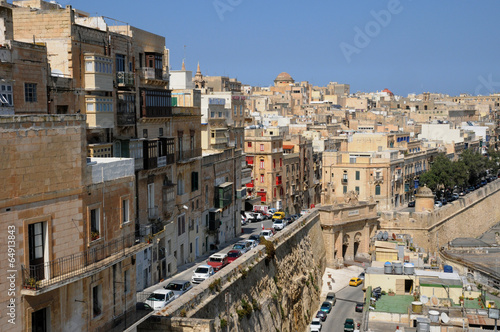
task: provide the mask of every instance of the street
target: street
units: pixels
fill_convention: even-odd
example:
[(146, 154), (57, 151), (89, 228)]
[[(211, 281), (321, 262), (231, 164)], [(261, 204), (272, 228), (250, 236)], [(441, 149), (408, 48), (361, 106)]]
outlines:
[[(179, 267), (179, 272), (161, 282), (151, 286), (138, 293), (138, 301), (144, 301), (144, 295), (150, 294), (155, 290), (167, 285), (170, 281), (175, 280), (188, 280), (190, 281), (194, 271), (199, 265), (207, 264), (207, 261), (209, 254), (202, 257), (198, 258), (195, 263), (188, 264)], [(211, 252), (210, 255), (216, 253), (225, 253), (229, 252), (232, 248), (234, 243), (243, 240), (248, 239), (250, 235), (255, 234), (259, 234), (263, 226), (266, 228), (271, 228), (273, 223), (271, 219), (260, 222), (249, 223), (243, 226), (242, 225), (243, 232), (240, 236), (233, 241), (225, 243), (225, 247), (216, 252)]]
[[(361, 323), (362, 316), (362, 312), (355, 312), (355, 305), (359, 302), (363, 302), (364, 294), (362, 290), (362, 285), (355, 287), (351, 286), (347, 286), (340, 291), (336, 293), (337, 299), (336, 303), (332, 310), (329, 314), (325, 322), (323, 322), (322, 331), (329, 332), (343, 332), (344, 323), (346, 318), (352, 318), (355, 322), (355, 326), (359, 323)], [(321, 303), (325, 300), (322, 297)]]

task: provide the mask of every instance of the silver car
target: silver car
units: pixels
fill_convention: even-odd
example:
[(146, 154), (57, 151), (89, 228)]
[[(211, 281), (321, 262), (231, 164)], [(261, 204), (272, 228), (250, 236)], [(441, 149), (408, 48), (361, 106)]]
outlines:
[(173, 291), (176, 297), (177, 298), (189, 290), (193, 287), (190, 281), (186, 280), (174, 280), (170, 282), (165, 286), (164, 285), (164, 289)]

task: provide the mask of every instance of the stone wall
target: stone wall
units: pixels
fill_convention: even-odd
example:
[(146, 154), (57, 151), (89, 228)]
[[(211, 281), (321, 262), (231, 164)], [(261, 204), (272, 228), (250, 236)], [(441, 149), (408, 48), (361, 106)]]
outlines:
[(486, 231), (500, 220), (500, 209), (496, 208), (500, 197), (500, 181), (498, 179), (467, 195), (432, 212), (389, 212), (381, 214), (380, 223), (380, 230), (397, 233), (406, 233), (412, 235), (414, 243), (419, 247), (429, 251), (434, 252), (455, 238), (460, 237), (476, 237), (482, 234)]
[[(227, 306), (230, 312), (229, 326), (231, 331), (301, 331), (305, 330), (319, 303), (322, 276), (324, 272), (326, 259), (325, 248), (322, 239), (319, 212), (314, 210), (308, 215), (300, 219), (276, 236), (274, 242), (276, 253), (274, 259), (268, 259), (263, 244), (246, 254), (217, 274), (217, 279), (212, 278), (195, 287), (172, 305), (167, 307), (159, 313), (164, 316), (177, 316), (185, 314), (189, 319), (183, 320), (182, 326), (175, 327), (168, 319), (152, 318), (140, 326), (137, 331), (213, 331), (222, 331), (221, 323), (228, 320), (226, 314)], [(242, 309), (243, 301), (249, 303), (252, 308), (251, 314), (238, 316), (238, 310)], [(211, 320), (210, 328), (197, 330), (193, 328), (201, 320)], [(220, 280), (221, 286), (220, 292), (210, 287), (214, 280)], [(226, 294), (230, 294), (229, 306), (226, 305)]]

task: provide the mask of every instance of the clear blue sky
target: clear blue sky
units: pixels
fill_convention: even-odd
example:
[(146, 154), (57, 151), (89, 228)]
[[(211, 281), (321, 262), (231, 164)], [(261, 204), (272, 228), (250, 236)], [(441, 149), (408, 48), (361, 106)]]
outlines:
[[(165, 36), (166, 46), (171, 50), (171, 69), (180, 69), (186, 44), (186, 69), (195, 71), (199, 60), (203, 75), (224, 75), (237, 78), (245, 84), (269, 86), (280, 72), (286, 71), (297, 81), (308, 81), (315, 85), (325, 85), (331, 81), (351, 84), (351, 92), (389, 89), (399, 95), (429, 91), (455, 95), (461, 92), (487, 94), (500, 91), (500, 28), (499, 24), (500, 0), (467, 1), (461, 0), (383, 0), (330, 1), (266, 0), (141, 0), (60, 0), (61, 5), (67, 4), (90, 13), (112, 17), (137, 27)], [(382, 12), (391, 15), (378, 15), (378, 22), (373, 13)]]

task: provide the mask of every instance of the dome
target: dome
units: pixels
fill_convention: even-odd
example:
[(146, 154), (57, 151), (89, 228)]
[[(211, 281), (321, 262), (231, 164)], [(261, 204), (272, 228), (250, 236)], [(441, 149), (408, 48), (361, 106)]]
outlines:
[(425, 186), (419, 187), (419, 188), (417, 192), (418, 195), (425, 196), (429, 196), (427, 195), (433, 196), (432, 190), (428, 188), (428, 187), (424, 185)]
[(281, 81), (294, 82), (293, 78), (287, 73), (286, 72), (282, 72), (276, 77), (275, 82)]

